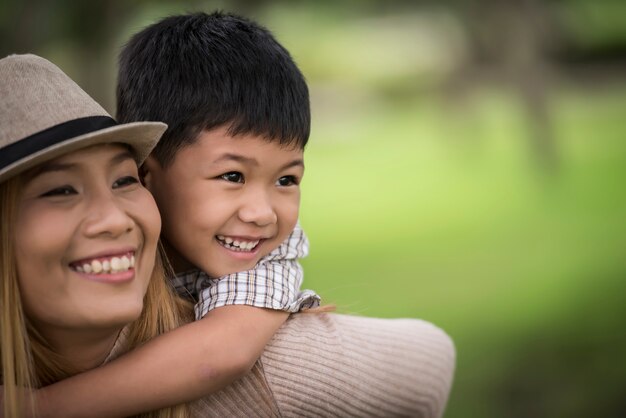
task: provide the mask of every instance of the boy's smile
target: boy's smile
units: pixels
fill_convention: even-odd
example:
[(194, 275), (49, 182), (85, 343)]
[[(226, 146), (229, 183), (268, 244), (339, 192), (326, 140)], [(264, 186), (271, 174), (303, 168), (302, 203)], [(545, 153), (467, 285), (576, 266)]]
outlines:
[(251, 252), (256, 249), (258, 245), (264, 238), (255, 238), (237, 237), (233, 237), (221, 235), (217, 235), (216, 237), (219, 243), (223, 245), (226, 248), (235, 251), (247, 252)]
[(155, 197), (163, 218), (163, 233), (168, 254), (177, 273), (196, 266), (214, 277), (251, 269), (262, 258), (284, 241), (295, 226), (298, 216), (300, 195), (299, 184), (304, 173), (303, 150), (284, 146), (255, 135), (229, 136), (226, 126), (202, 132), (195, 143), (179, 150), (171, 165), (164, 168), (151, 156), (146, 163), (146, 184)]

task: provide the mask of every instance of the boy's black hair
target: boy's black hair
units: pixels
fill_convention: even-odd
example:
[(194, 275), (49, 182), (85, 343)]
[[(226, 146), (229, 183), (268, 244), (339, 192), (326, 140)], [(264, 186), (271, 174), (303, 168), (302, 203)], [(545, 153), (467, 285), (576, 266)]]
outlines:
[(163, 121), (170, 126), (152, 153), (163, 167), (172, 162), (178, 150), (195, 142), (199, 132), (229, 124), (229, 133), (234, 136), (240, 134), (255, 134), (284, 145), (305, 148), (310, 132), (310, 113), (308, 89), (304, 78), (286, 49), (280, 45), (267, 29), (245, 18), (231, 14), (216, 12), (211, 14), (199, 13), (167, 17), (134, 35), (120, 53), (117, 92), (117, 118), (122, 123), (138, 121)]

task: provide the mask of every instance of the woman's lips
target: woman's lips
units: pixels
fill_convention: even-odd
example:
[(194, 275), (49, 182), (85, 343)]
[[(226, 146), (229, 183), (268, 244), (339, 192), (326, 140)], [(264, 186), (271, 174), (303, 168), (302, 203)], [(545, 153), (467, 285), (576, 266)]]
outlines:
[(83, 273), (91, 275), (114, 275), (119, 273), (123, 273), (134, 270), (136, 260), (135, 259), (135, 250), (128, 251), (113, 253), (109, 252), (109, 255), (102, 256), (98, 256), (82, 259), (78, 261), (70, 263), (70, 268), (79, 273)]

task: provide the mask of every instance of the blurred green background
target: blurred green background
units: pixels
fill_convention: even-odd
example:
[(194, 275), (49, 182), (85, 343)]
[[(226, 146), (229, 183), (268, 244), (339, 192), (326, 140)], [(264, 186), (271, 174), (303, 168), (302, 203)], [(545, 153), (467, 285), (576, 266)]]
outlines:
[(312, 243), (311, 255), (305, 261), (306, 287), (315, 289), (342, 311), (371, 316), (424, 318), (446, 329), (457, 346), (457, 371), (446, 417), (626, 417), (626, 314), (625, 295), (626, 201), (626, 4), (623, 0), (501, 1), (197, 1), (193, 2), (139, 1), (4, 1), (0, 3), (0, 53), (35, 52), (55, 62), (107, 108), (113, 112), (116, 54), (131, 33), (167, 14), (219, 8), (242, 13), (268, 26), (291, 52), (310, 83), (313, 118), (312, 136), (307, 151), (301, 218)]

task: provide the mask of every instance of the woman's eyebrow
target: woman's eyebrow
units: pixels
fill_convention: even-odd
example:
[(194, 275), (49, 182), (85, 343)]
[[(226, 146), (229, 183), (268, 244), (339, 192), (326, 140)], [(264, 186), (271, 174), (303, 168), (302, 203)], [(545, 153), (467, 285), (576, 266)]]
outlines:
[(117, 154), (113, 157), (111, 158), (110, 163), (112, 165), (117, 165), (130, 159), (134, 161), (135, 159), (133, 154), (128, 150), (124, 150)]
[[(76, 162), (53, 162), (46, 162), (35, 168), (27, 175), (27, 180), (31, 180), (44, 174), (54, 172), (76, 170), (80, 164)], [(124, 150), (114, 156), (110, 160), (110, 166), (118, 165), (128, 160), (135, 160), (133, 154), (128, 150)]]
[(42, 164), (31, 171), (27, 176), (27, 180), (31, 180), (44, 174), (51, 173), (51, 172), (68, 171), (76, 168), (78, 164), (74, 163), (66, 163), (52, 162), (48, 162)]

